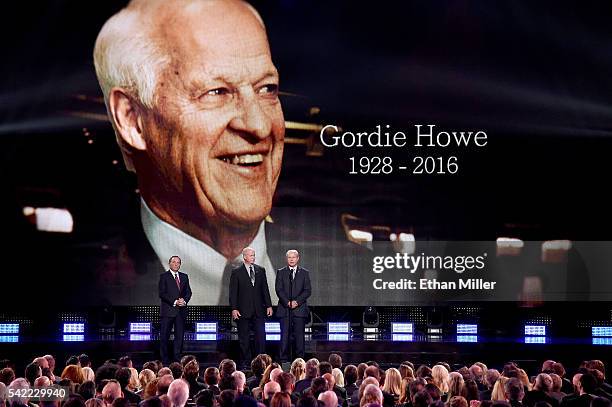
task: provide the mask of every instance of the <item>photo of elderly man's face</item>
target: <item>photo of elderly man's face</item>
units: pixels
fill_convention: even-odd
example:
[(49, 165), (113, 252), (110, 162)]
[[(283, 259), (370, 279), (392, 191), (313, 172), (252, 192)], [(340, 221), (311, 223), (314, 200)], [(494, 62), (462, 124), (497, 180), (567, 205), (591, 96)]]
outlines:
[[(145, 176), (150, 202), (171, 213), (177, 207), (183, 212), (200, 213), (206, 223), (230, 223), (239, 228), (258, 224), (270, 211), (274, 192), (280, 171), (283, 151), (284, 119), (278, 96), (278, 74), (272, 61), (265, 31), (260, 21), (247, 7), (233, 3), (212, 2), (196, 4), (188, 10), (180, 10), (160, 21), (161, 31), (158, 39), (169, 55), (169, 63), (161, 69), (155, 90), (155, 102), (152, 110), (144, 109), (143, 133), (145, 137), (147, 164), (145, 174), (139, 169), (139, 176)], [(197, 215), (191, 222), (199, 222)]]

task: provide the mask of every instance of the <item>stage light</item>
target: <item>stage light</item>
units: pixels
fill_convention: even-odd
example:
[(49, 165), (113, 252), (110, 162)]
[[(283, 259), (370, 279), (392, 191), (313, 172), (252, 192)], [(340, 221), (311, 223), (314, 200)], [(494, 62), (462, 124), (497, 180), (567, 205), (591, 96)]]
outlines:
[(19, 336), (17, 335), (0, 335), (0, 343), (18, 343), (19, 341)]
[(33, 217), (33, 222), (35, 222), (37, 230), (46, 232), (69, 233), (73, 232), (74, 221), (70, 212), (66, 209), (53, 208), (49, 207), (45, 208), (36, 208), (27, 206), (23, 208), (22, 212), (24, 216), (29, 217), (27, 218)]
[(592, 340), (592, 344), (595, 345), (612, 345), (612, 337), (593, 337)]
[(443, 329), (441, 328), (427, 328), (427, 333), (431, 335), (439, 335), (443, 333)]
[(196, 341), (216, 341), (217, 339), (217, 334), (215, 333), (196, 333)]
[(84, 335), (80, 334), (64, 334), (63, 337), (63, 341), (66, 342), (83, 342), (84, 340)]
[(356, 243), (363, 243), (372, 242), (373, 238), (373, 234), (369, 232), (355, 229), (351, 229), (349, 233), (350, 240)]
[(499, 237), (496, 241), (496, 256), (515, 256), (520, 255), (522, 248), (524, 247), (524, 243), (521, 239), (505, 237)]
[(478, 326), (475, 324), (457, 324), (456, 331), (457, 334), (477, 334), (478, 332)]
[(545, 344), (546, 342), (546, 337), (542, 336), (525, 336), (524, 339), (524, 343), (529, 344)]
[(350, 322), (328, 322), (327, 326), (327, 330), (328, 334), (341, 333), (349, 333), (350, 331)]
[(414, 331), (414, 327), (413, 323), (409, 322), (392, 322), (391, 325), (391, 329), (392, 333), (396, 333), (400, 334), (407, 333), (413, 333)]
[(546, 326), (542, 325), (525, 325), (524, 328), (524, 335), (527, 336), (546, 336)]
[(477, 343), (478, 341), (478, 336), (476, 335), (457, 335), (456, 340), (457, 342), (468, 343)]
[(268, 334), (272, 334), (281, 333), (280, 323), (278, 322), (265, 322), (265, 333)]
[(148, 333), (138, 333), (134, 334), (130, 334), (129, 340), (132, 341), (150, 341), (151, 339), (151, 335)]
[(612, 337), (612, 326), (593, 326), (592, 329), (592, 336), (595, 337)]
[(17, 323), (0, 323), (0, 334), (18, 334), (19, 332), (19, 324)]
[(406, 341), (410, 342), (413, 341), (413, 336), (412, 334), (404, 333), (393, 333), (392, 336), (392, 341)]
[(149, 322), (131, 322), (130, 321), (129, 326), (130, 333), (151, 333), (151, 323)]
[(85, 324), (83, 323), (64, 323), (63, 326), (63, 333), (71, 334), (76, 333), (76, 334), (80, 333), (84, 333), (85, 329)]
[(281, 334), (266, 334), (266, 341), (280, 341), (281, 339)]
[(395, 251), (401, 253), (405, 253), (411, 255), (415, 253), (416, 246), (415, 237), (412, 233), (406, 233), (402, 232), (398, 234), (392, 232), (389, 237)]
[(541, 261), (545, 263), (563, 263), (567, 261), (567, 256), (568, 252), (572, 247), (571, 241), (567, 240), (552, 240), (550, 241), (546, 241), (542, 243), (541, 252)]
[(196, 333), (215, 333), (215, 335), (218, 331), (218, 323), (216, 322), (197, 322), (196, 325)]
[(364, 333), (363, 337), (364, 341), (374, 341), (378, 339), (379, 335), (376, 333)]
[(348, 333), (328, 333), (328, 341), (349, 341), (350, 338)]

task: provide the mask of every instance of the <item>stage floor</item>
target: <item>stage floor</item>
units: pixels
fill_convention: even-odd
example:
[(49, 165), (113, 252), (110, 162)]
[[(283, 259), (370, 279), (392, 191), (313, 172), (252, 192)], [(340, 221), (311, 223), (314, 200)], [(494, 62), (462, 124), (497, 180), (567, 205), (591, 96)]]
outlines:
[[(551, 359), (563, 362), (566, 368), (575, 369), (582, 360), (600, 359), (607, 363), (612, 362), (612, 338), (514, 337), (468, 335), (382, 334), (355, 334), (314, 334), (306, 336), (306, 357), (316, 357), (325, 361), (331, 352), (340, 353), (345, 364), (375, 360), (383, 366), (395, 366), (406, 359), (416, 364), (424, 363), (431, 364), (444, 360), (453, 366), (460, 366), (478, 361), (482, 361), (490, 366), (501, 368), (506, 361), (519, 361), (522, 366), (536, 368), (543, 360)], [(97, 367), (106, 360), (128, 354), (138, 367), (146, 361), (159, 358), (159, 334), (135, 333), (115, 334), (71, 334), (43, 337), (14, 336), (8, 335), (0, 337), (0, 359), (8, 358), (17, 363), (31, 360), (37, 356), (51, 352), (59, 361), (65, 360), (71, 355), (87, 353)], [(186, 333), (183, 353), (196, 355), (202, 363), (214, 365), (226, 357), (236, 359), (240, 351), (236, 333), (201, 334)], [(267, 336), (266, 351), (274, 357), (278, 355), (280, 339), (279, 335)]]

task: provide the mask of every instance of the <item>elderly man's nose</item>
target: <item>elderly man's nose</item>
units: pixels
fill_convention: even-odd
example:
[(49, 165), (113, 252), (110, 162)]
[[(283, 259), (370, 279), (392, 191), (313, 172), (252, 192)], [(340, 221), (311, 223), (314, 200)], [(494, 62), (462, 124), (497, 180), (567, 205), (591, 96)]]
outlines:
[(232, 127), (243, 132), (245, 132), (259, 139), (264, 139), (270, 135), (271, 131), (271, 121), (258, 101), (250, 99), (242, 101), (237, 108), (236, 116), (234, 118), (231, 123)]

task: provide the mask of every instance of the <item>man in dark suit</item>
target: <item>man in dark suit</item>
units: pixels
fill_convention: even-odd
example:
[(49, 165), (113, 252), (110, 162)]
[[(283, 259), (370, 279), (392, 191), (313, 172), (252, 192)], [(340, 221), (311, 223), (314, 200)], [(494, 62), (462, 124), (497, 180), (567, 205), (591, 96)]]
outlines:
[(243, 251), (243, 264), (232, 270), (229, 289), (229, 299), (232, 312), (232, 319), (236, 321), (238, 328), (238, 332), (241, 351), (241, 363), (244, 368), (251, 360), (250, 344), (249, 337), (251, 324), (255, 332), (255, 350), (257, 354), (265, 353), (265, 336), (264, 317), (272, 315), (272, 307), (265, 269), (255, 264), (255, 250), (247, 246)]
[(159, 276), (159, 296), (161, 300), (160, 314), (161, 320), (160, 347), (161, 359), (166, 366), (170, 361), (167, 351), (170, 331), (174, 325), (174, 341), (173, 345), (174, 355), (174, 360), (179, 360), (183, 344), (184, 325), (187, 314), (187, 305), (192, 295), (187, 274), (180, 272), (181, 260), (178, 256), (172, 256), (169, 260), (169, 270)]
[(287, 266), (277, 271), (275, 286), (276, 292), (279, 299), (276, 316), (280, 318), (281, 330), (281, 339), (280, 358), (281, 362), (285, 362), (289, 359), (294, 360), (289, 351), (291, 343), (291, 333), (293, 333), (295, 345), (295, 357), (304, 358), (304, 328), (306, 320), (309, 315), (307, 300), (311, 294), (311, 284), (308, 270), (298, 266), (299, 254), (297, 250), (288, 250), (286, 254)]

